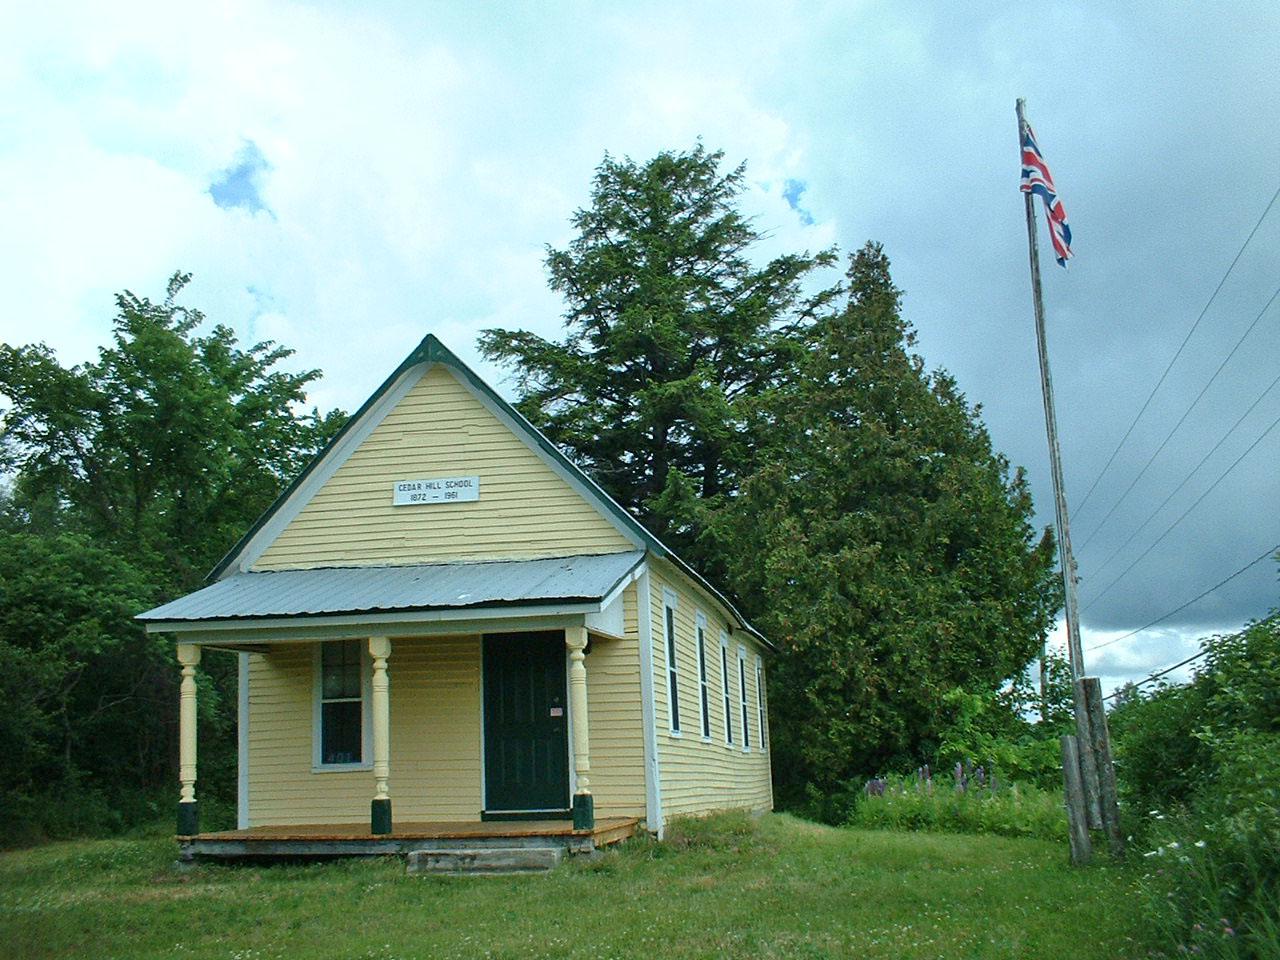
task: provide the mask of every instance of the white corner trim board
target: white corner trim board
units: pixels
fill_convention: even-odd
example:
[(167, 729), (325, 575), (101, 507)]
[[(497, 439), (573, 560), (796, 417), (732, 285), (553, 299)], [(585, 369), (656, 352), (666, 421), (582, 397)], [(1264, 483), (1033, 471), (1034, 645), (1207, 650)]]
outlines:
[(637, 579), (637, 622), (641, 675), (642, 719), (644, 730), (646, 805), (646, 820), (648, 829), (662, 838), (664, 831), (661, 791), (660, 764), (654, 694), (654, 666), (652, 624), (652, 597), (648, 567), (643, 566)]

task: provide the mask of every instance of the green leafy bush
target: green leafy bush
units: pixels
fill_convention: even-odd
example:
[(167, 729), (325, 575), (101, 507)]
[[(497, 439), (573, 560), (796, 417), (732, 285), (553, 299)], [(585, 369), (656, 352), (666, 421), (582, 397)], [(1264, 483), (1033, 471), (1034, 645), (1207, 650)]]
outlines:
[(1114, 711), (1112, 724), (1120, 786), (1128, 806), (1135, 814), (1135, 829), (1148, 865), (1139, 887), (1154, 923), (1171, 949), (1214, 957), (1269, 958), (1280, 957), (1280, 614), (1273, 614), (1236, 635), (1206, 639), (1206, 665), (1187, 686), (1161, 688), (1146, 696), (1132, 694)]
[(898, 777), (885, 781), (874, 781), (883, 785), (883, 792), (869, 792), (854, 809), (848, 824), (865, 828), (964, 833), (987, 833), (1008, 836), (1061, 840), (1066, 834), (1066, 819), (1061, 794), (1032, 786), (970, 785), (964, 789), (947, 780)]

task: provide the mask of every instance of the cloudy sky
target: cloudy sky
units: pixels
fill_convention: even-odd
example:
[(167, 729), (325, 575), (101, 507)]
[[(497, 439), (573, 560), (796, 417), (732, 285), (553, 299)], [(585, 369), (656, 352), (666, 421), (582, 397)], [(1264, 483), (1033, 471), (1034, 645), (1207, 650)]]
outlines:
[[(1273, 68), (1280, 16), (1276, 3), (1043, 5), (868, 3), (424, 3), (4, 4), (0, 6), (0, 285), (0, 339), (13, 343), (46, 340), (67, 364), (89, 359), (109, 335), (113, 293), (123, 288), (158, 297), (173, 270), (195, 273), (187, 301), (250, 339), (274, 339), (298, 349), (298, 364), (326, 371), (312, 398), (322, 407), (355, 408), (425, 333), (435, 332), (495, 382), (502, 376), (475, 356), (475, 331), (497, 325), (557, 334), (562, 306), (544, 284), (543, 246), (568, 242), (570, 212), (587, 201), (589, 177), (605, 152), (640, 159), (702, 141), (749, 165), (745, 206), (769, 239), (759, 254), (884, 242), (928, 365), (947, 367), (983, 411), (997, 446), (1029, 471), (1043, 523), (1052, 522), (1051, 495), (1035, 357), (1013, 102), (1023, 95), (1071, 219), (1077, 256), (1068, 272), (1045, 263), (1050, 345), (1082, 586), (1086, 647), (1113, 641), (1183, 604), (1280, 543), (1280, 427), (1280, 387), (1264, 393), (1280, 371), (1280, 304), (1263, 311), (1280, 283), (1280, 202), (1264, 220), (1206, 312), (1204, 308), (1280, 184), (1280, 74)], [(1110, 685), (1182, 659), (1202, 634), (1235, 627), (1277, 605), (1276, 563), (1265, 560), (1158, 626), (1093, 651), (1088, 662)], [(1203, 310), (1202, 320), (1109, 469), (1102, 469)]]

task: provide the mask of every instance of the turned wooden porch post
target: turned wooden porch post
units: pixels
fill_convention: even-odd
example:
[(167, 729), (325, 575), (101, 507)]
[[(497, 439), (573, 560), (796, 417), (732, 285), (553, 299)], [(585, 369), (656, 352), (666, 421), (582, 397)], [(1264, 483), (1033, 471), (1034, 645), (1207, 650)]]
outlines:
[(593, 799), (589, 787), (589, 774), (590, 770), (587, 683), (585, 663), (585, 649), (588, 642), (588, 634), (585, 627), (567, 629), (565, 635), (570, 654), (570, 703), (576, 779), (576, 790), (573, 800), (573, 824), (575, 829), (592, 829), (594, 825), (594, 812)]
[(177, 819), (177, 834), (181, 836), (192, 836), (198, 833), (198, 807), (195, 795), (195, 784), (197, 776), (197, 708), (195, 670), (201, 659), (201, 648), (195, 644), (179, 643), (176, 650), (181, 670), (179, 729), (179, 771), (181, 787)]
[(371, 803), (371, 833), (375, 835), (389, 835), (392, 831), (392, 812), (389, 794), (389, 682), (387, 670), (387, 661), (391, 652), (390, 638), (383, 636), (369, 637), (368, 648), (372, 660), (371, 705), (373, 744), (373, 770), (375, 782), (375, 795)]

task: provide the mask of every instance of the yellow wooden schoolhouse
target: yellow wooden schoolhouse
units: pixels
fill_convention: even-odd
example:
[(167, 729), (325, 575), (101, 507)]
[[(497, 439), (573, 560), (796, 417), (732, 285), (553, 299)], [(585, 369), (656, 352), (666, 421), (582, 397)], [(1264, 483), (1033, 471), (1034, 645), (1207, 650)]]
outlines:
[[(766, 810), (772, 806), (765, 678), (769, 644), (718, 590), (680, 560), (432, 335), (426, 337), (214, 569), (207, 587), (140, 615), (148, 631), (174, 634), (181, 668), (179, 837), (186, 857), (407, 852), (449, 840), (493, 839), (591, 849), (644, 828), (659, 834), (670, 817), (730, 808)], [(202, 834), (197, 820), (196, 677), (203, 656), (228, 655), (239, 657), (238, 830)]]

